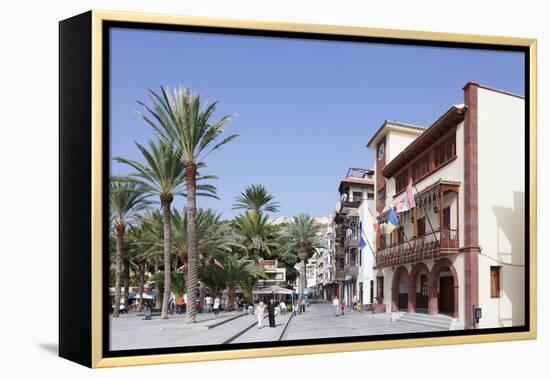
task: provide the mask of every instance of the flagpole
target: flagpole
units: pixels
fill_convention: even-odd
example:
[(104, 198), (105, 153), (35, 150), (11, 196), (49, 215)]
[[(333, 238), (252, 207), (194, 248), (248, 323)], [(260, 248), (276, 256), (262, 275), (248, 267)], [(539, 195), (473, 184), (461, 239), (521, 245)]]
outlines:
[(425, 212), (426, 216), (426, 218), (434, 236), (436, 243), (439, 244), (439, 241), (431, 223), (428, 213), (424, 205), (424, 203), (420, 197), (419, 191), (418, 190), (415, 184), (413, 184), (414, 187), (416, 191), (422, 206)]

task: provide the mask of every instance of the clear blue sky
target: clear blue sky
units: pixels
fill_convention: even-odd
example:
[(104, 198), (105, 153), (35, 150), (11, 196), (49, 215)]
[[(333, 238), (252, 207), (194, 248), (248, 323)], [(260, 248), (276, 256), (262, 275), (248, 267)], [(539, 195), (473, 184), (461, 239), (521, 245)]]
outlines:
[[(385, 119), (424, 125), (429, 125), (453, 104), (463, 103), (462, 87), (468, 80), (524, 95), (524, 61), (522, 53), (338, 42), (120, 29), (112, 29), (111, 36), (111, 155), (140, 159), (134, 141), (143, 142), (153, 137), (152, 129), (134, 112), (140, 108), (135, 100), (146, 100), (147, 89), (159, 90), (160, 85), (175, 86), (182, 85), (201, 91), (204, 99), (221, 100), (215, 118), (230, 113), (238, 113), (239, 117), (228, 125), (228, 132), (241, 134), (239, 138), (208, 156), (208, 168), (202, 172), (221, 177), (215, 182), (221, 201), (199, 198), (198, 206), (215, 208), (228, 219), (236, 214), (231, 209), (235, 196), (249, 184), (262, 183), (281, 203), (280, 215), (290, 216), (302, 211), (317, 216), (327, 216), (338, 198), (337, 186), (349, 167), (373, 167), (373, 154), (364, 146)], [(112, 162), (112, 175), (130, 173), (128, 167)], [(183, 207), (183, 200), (179, 199), (174, 205)]]

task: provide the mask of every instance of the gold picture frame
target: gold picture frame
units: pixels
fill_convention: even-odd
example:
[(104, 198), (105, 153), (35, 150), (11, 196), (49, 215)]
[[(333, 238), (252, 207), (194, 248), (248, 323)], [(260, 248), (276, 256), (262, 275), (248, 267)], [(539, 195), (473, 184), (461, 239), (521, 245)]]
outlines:
[[(65, 313), (74, 303), (62, 297), (73, 295), (75, 290), (91, 290), (91, 299), (82, 311), (89, 311), (89, 316), (79, 321), (68, 321), (65, 316), (60, 316), (60, 356), (93, 368), (199, 361), (371, 350), (535, 339), (537, 335), (536, 271), (537, 189), (536, 159), (537, 153), (537, 78), (537, 39), (506, 37), (330, 25), (285, 23), (138, 13), (102, 11), (95, 10), (60, 23), (60, 58), (61, 166), (61, 198), (65, 195), (67, 202), (61, 201), (61, 239), (65, 240), (68, 232), (85, 233), (89, 243), (79, 247), (88, 250), (83, 257), (69, 256), (80, 241), (74, 240), (60, 243), (60, 286), (61, 294), (60, 313)], [(105, 131), (103, 105), (105, 100), (103, 69), (105, 62), (103, 48), (106, 22), (122, 22), (171, 26), (193, 26), (274, 32), (307, 33), (318, 35), (349, 36), (418, 41), (446, 42), (485, 45), (518, 46), (528, 49), (529, 98), (529, 235), (525, 235), (529, 242), (529, 298), (528, 303), (529, 327), (526, 331), (387, 340), (317, 344), (294, 346), (272, 346), (263, 348), (109, 357), (103, 355), (104, 330), (103, 313), (104, 301), (103, 272), (104, 208), (103, 157), (106, 152), (103, 136)], [(72, 176), (75, 167), (63, 163), (74, 151), (64, 145), (79, 131), (68, 129), (77, 127), (72, 121), (90, 121), (89, 128), (79, 125), (85, 131), (78, 135), (89, 147), (90, 168)], [(88, 212), (82, 216), (90, 217), (84, 224), (77, 224), (69, 218), (64, 218), (64, 208), (69, 200), (79, 198), (68, 186), (79, 182), (90, 196), (89, 201), (82, 205)], [(73, 92), (64, 95), (63, 91), (69, 91), (75, 80), (85, 80), (81, 92), (90, 97), (81, 98)], [(76, 64), (87, 62), (82, 72), (67, 73), (71, 58)], [(82, 111), (78, 115), (66, 113), (67, 108), (76, 106)], [(79, 351), (74, 350), (80, 342), (87, 345)], [(82, 330), (77, 340), (69, 334)], [(86, 66), (89, 70), (89, 78), (82, 78), (86, 73)], [(85, 55), (79, 49), (88, 50)], [(80, 178), (85, 176), (89, 178), (84, 181)], [(81, 101), (78, 106), (73, 101)]]

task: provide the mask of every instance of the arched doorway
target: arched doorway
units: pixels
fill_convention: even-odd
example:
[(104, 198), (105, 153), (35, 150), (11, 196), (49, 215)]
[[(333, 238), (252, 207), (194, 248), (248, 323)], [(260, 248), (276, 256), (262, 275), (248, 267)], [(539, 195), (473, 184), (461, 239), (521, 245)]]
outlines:
[(428, 267), (423, 263), (417, 263), (412, 269), (410, 275), (408, 299), (408, 312), (415, 312), (428, 313), (429, 296), (429, 292), (431, 277)]
[(438, 261), (434, 266), (431, 273), (434, 289), (430, 295), (429, 305), (430, 309), (430, 314), (442, 313), (458, 319), (458, 298), (459, 300), (458, 290), (459, 286), (457, 273), (451, 261), (445, 258)]
[(408, 296), (409, 278), (409, 274), (407, 270), (404, 266), (399, 266), (395, 271), (393, 276), (392, 285), (392, 311), (407, 311), (408, 307)]

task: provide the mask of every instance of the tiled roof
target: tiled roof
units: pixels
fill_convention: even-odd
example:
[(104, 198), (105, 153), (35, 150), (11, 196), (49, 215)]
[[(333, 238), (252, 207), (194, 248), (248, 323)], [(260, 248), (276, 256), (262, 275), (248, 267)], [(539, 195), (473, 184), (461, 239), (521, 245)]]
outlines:
[(400, 122), (389, 120), (385, 120), (366, 145), (369, 148), (372, 143), (376, 140), (379, 135), (386, 126), (391, 126), (405, 128), (413, 130), (424, 131), (426, 128), (423, 126)]

